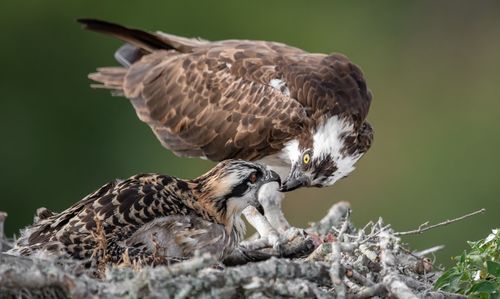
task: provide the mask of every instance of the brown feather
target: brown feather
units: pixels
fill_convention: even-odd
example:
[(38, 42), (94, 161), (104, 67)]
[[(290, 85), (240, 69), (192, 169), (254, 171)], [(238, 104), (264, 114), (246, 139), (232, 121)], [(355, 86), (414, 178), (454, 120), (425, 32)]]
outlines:
[[(140, 119), (149, 125), (164, 146), (180, 156), (203, 156), (215, 161), (231, 158), (250, 160), (259, 159), (279, 151), (287, 141), (298, 138), (302, 134), (309, 134), (310, 130), (331, 116), (338, 115), (351, 121), (357, 130), (361, 127), (367, 115), (371, 100), (371, 96), (360, 69), (341, 54), (312, 54), (284, 44), (271, 42), (234, 40), (211, 42), (200, 41), (161, 33), (152, 34), (177, 50), (155, 49), (127, 68), (121, 86), (124, 96), (130, 99)], [(119, 80), (105, 68), (92, 75), (92, 79), (111, 89), (117, 89)], [(279, 89), (269, 83), (274, 79), (283, 81), (283, 87)], [(136, 31), (131, 31), (132, 39)]]
[(164, 41), (157, 36), (153, 34), (140, 30), (136, 29), (132, 29), (113, 23), (105, 21), (93, 19), (87, 19), (83, 18), (76, 20), (80, 23), (83, 24), (85, 29), (97, 32), (108, 34), (134, 45), (147, 50), (151, 52), (155, 50), (162, 49), (174, 49)]
[[(53, 213), (44, 208), (38, 210), (33, 224), (22, 231), (21, 237), (16, 241), (16, 246), (9, 252), (13, 254), (30, 255), (41, 250), (53, 255), (88, 260), (93, 263), (104, 257), (94, 255), (99, 245), (99, 237), (104, 243), (103, 254), (109, 255), (110, 262), (118, 264), (127, 250), (131, 257), (139, 258), (150, 255), (157, 241), (164, 251), (160, 255), (171, 257), (190, 257), (198, 250), (212, 253), (220, 259), (230, 253), (243, 237), (245, 228), (240, 218), (242, 210), (252, 202), (257, 202), (257, 192), (262, 184), (279, 180), (262, 166), (248, 162), (235, 160), (228, 160), (219, 163), (205, 174), (193, 180), (183, 180), (161, 174), (139, 174), (124, 180), (116, 180), (105, 185), (61, 213)], [(238, 185), (247, 184), (248, 173), (261, 172), (253, 192), (254, 199), (248, 198), (248, 202), (240, 202), (236, 209), (231, 207), (243, 194), (238, 193)]]

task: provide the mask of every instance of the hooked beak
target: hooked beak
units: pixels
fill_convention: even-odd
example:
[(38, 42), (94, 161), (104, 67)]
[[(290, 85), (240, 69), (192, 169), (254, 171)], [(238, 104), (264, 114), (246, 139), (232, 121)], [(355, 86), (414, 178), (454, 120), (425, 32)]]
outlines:
[(256, 207), (255, 207), (260, 214), (264, 216), (265, 215), (265, 211), (262, 205), (259, 203), (259, 205), (258, 203)]
[(271, 182), (277, 182), (279, 186), (280, 184), (281, 186), (281, 180), (279, 174), (272, 170), (266, 170), (265, 175), (263, 179), (263, 184)]
[(309, 185), (310, 181), (308, 177), (301, 172), (296, 170), (297, 169), (293, 169), (279, 190), (279, 191), (283, 192), (287, 192), (292, 191), (300, 187)]
[[(279, 187), (280, 185), (281, 187), (281, 181), (280, 176), (276, 172), (271, 170), (265, 169), (264, 171), (263, 169), (264, 175), (261, 181), (260, 186), (264, 185), (265, 184), (273, 182), (277, 182)], [(264, 215), (264, 209), (262, 205), (260, 203), (256, 197), (256, 201), (254, 205), (257, 210), (260, 214)]]

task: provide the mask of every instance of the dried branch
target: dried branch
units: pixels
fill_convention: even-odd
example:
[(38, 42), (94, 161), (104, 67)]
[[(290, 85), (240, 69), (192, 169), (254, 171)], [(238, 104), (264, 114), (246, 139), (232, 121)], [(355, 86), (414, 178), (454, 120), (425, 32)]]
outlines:
[(10, 245), (7, 241), (5, 237), (4, 230), (4, 225), (6, 217), (8, 216), (7, 213), (0, 211), (0, 253), (9, 249), (10, 249)]
[(347, 229), (349, 222), (350, 210), (348, 209), (345, 213), (345, 219), (341, 227), (337, 236), (337, 240), (332, 242), (331, 247), (331, 258), (332, 262), (330, 270), (330, 277), (334, 286), (336, 292), (337, 298), (341, 299), (346, 297), (346, 292), (345, 285), (343, 281), (343, 269), (341, 265), (342, 256), (340, 242), (342, 242), (343, 236)]
[(487, 210), (484, 208), (481, 209), (473, 212), (453, 219), (444, 221), (434, 225), (428, 226), (428, 222), (426, 222), (421, 225), (420, 225), (418, 229), (408, 231), (400, 232), (395, 232), (394, 235), (397, 236), (407, 235), (414, 234), (420, 234), (428, 230), (439, 227), (448, 225), (455, 222), (460, 221), (469, 217), (482, 213), (483, 213)]
[(421, 251), (415, 252), (413, 254), (418, 257), (422, 257), (427, 255), (432, 254), (436, 252), (445, 248), (445, 246), (443, 245), (439, 245)]
[(383, 283), (379, 283), (372, 286), (364, 288), (360, 291), (353, 295), (349, 296), (349, 298), (355, 299), (359, 299), (370, 298), (376, 296), (380, 296), (385, 294), (386, 292), (386, 288), (384, 284)]
[(400, 280), (395, 269), (397, 262), (395, 257), (392, 251), (391, 245), (393, 242), (388, 232), (385, 231), (379, 234), (380, 238), (380, 258), (382, 267), (383, 283), (388, 291), (392, 294), (399, 298), (419, 299), (415, 295), (405, 283)]
[(329, 232), (332, 227), (336, 227), (342, 220), (351, 208), (350, 203), (345, 201), (341, 201), (334, 204), (329, 210), (326, 216), (322, 218), (319, 222), (312, 224), (310, 228), (306, 229), (306, 233), (316, 233), (320, 235), (325, 235)]

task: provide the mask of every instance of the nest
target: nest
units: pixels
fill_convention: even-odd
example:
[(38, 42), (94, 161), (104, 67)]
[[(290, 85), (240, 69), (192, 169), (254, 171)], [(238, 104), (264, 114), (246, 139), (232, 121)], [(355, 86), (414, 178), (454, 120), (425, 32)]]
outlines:
[[(369, 223), (362, 228), (356, 228), (350, 220), (350, 205), (346, 202), (340, 202), (333, 205), (325, 217), (304, 230), (305, 234), (301, 235), (290, 241), (279, 250), (263, 247), (258, 240), (246, 241), (246, 246), (237, 249), (222, 263), (217, 262), (212, 256), (203, 254), (167, 266), (127, 265), (120, 267), (103, 266), (98, 277), (76, 261), (61, 260), (53, 261), (0, 254), (0, 298), (206, 298), (364, 298), (381, 297), (404, 298), (459, 298), (463, 296), (432, 289), (441, 272), (433, 268), (433, 262), (428, 256), (443, 247), (438, 246), (419, 252), (411, 252), (400, 240), (400, 235), (420, 233), (432, 228), (450, 223), (484, 211), (479, 211), (431, 226), (424, 224), (415, 230), (407, 232), (396, 232), (381, 219)], [(0, 250), (6, 251), (11, 244), (3, 235), (3, 221), (6, 216), (0, 213)]]

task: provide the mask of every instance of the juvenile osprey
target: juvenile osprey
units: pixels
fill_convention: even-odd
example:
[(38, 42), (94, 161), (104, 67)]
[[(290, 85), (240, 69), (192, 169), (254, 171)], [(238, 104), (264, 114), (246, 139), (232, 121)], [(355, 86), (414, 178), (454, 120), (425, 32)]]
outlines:
[(208, 252), (221, 259), (231, 252), (244, 236), (245, 227), (241, 217), (242, 210), (250, 205), (260, 207), (256, 194), (262, 185), (271, 182), (280, 182), (278, 174), (260, 165), (240, 160), (227, 160), (220, 163), (207, 173), (193, 180), (183, 180), (164, 175), (154, 174), (140, 174), (125, 180), (117, 180), (107, 184), (59, 214), (52, 213), (45, 209), (40, 209), (33, 225), (25, 229), (10, 254), (30, 255), (36, 252), (52, 253), (56, 256), (67, 256), (96, 262), (95, 255), (99, 246), (105, 245), (105, 256), (113, 263), (120, 263), (125, 253), (132, 260), (147, 262), (152, 258), (153, 252), (161, 257), (178, 258), (191, 257), (195, 251)]
[[(150, 33), (99, 20), (81, 19), (86, 29), (109, 34), (126, 42), (114, 55), (122, 67), (104, 67), (88, 77), (100, 83), (94, 86), (108, 89), (129, 99), (141, 120), (149, 125), (163, 146), (180, 156), (199, 157), (215, 161), (234, 158), (261, 162), (279, 173), (283, 181), (281, 191), (289, 191), (303, 186), (328, 187), (352, 171), (356, 162), (370, 147), (373, 137), (372, 127), (365, 121), (372, 97), (360, 69), (341, 54), (313, 54), (281, 43), (261, 41), (233, 40), (211, 42), (198, 39), (190, 39), (160, 32)], [(264, 188), (259, 195), (268, 222), (252, 209), (243, 212), (262, 236), (276, 236), (276, 227), (280, 232), (290, 227), (280, 209), (282, 194), (273, 186)]]

